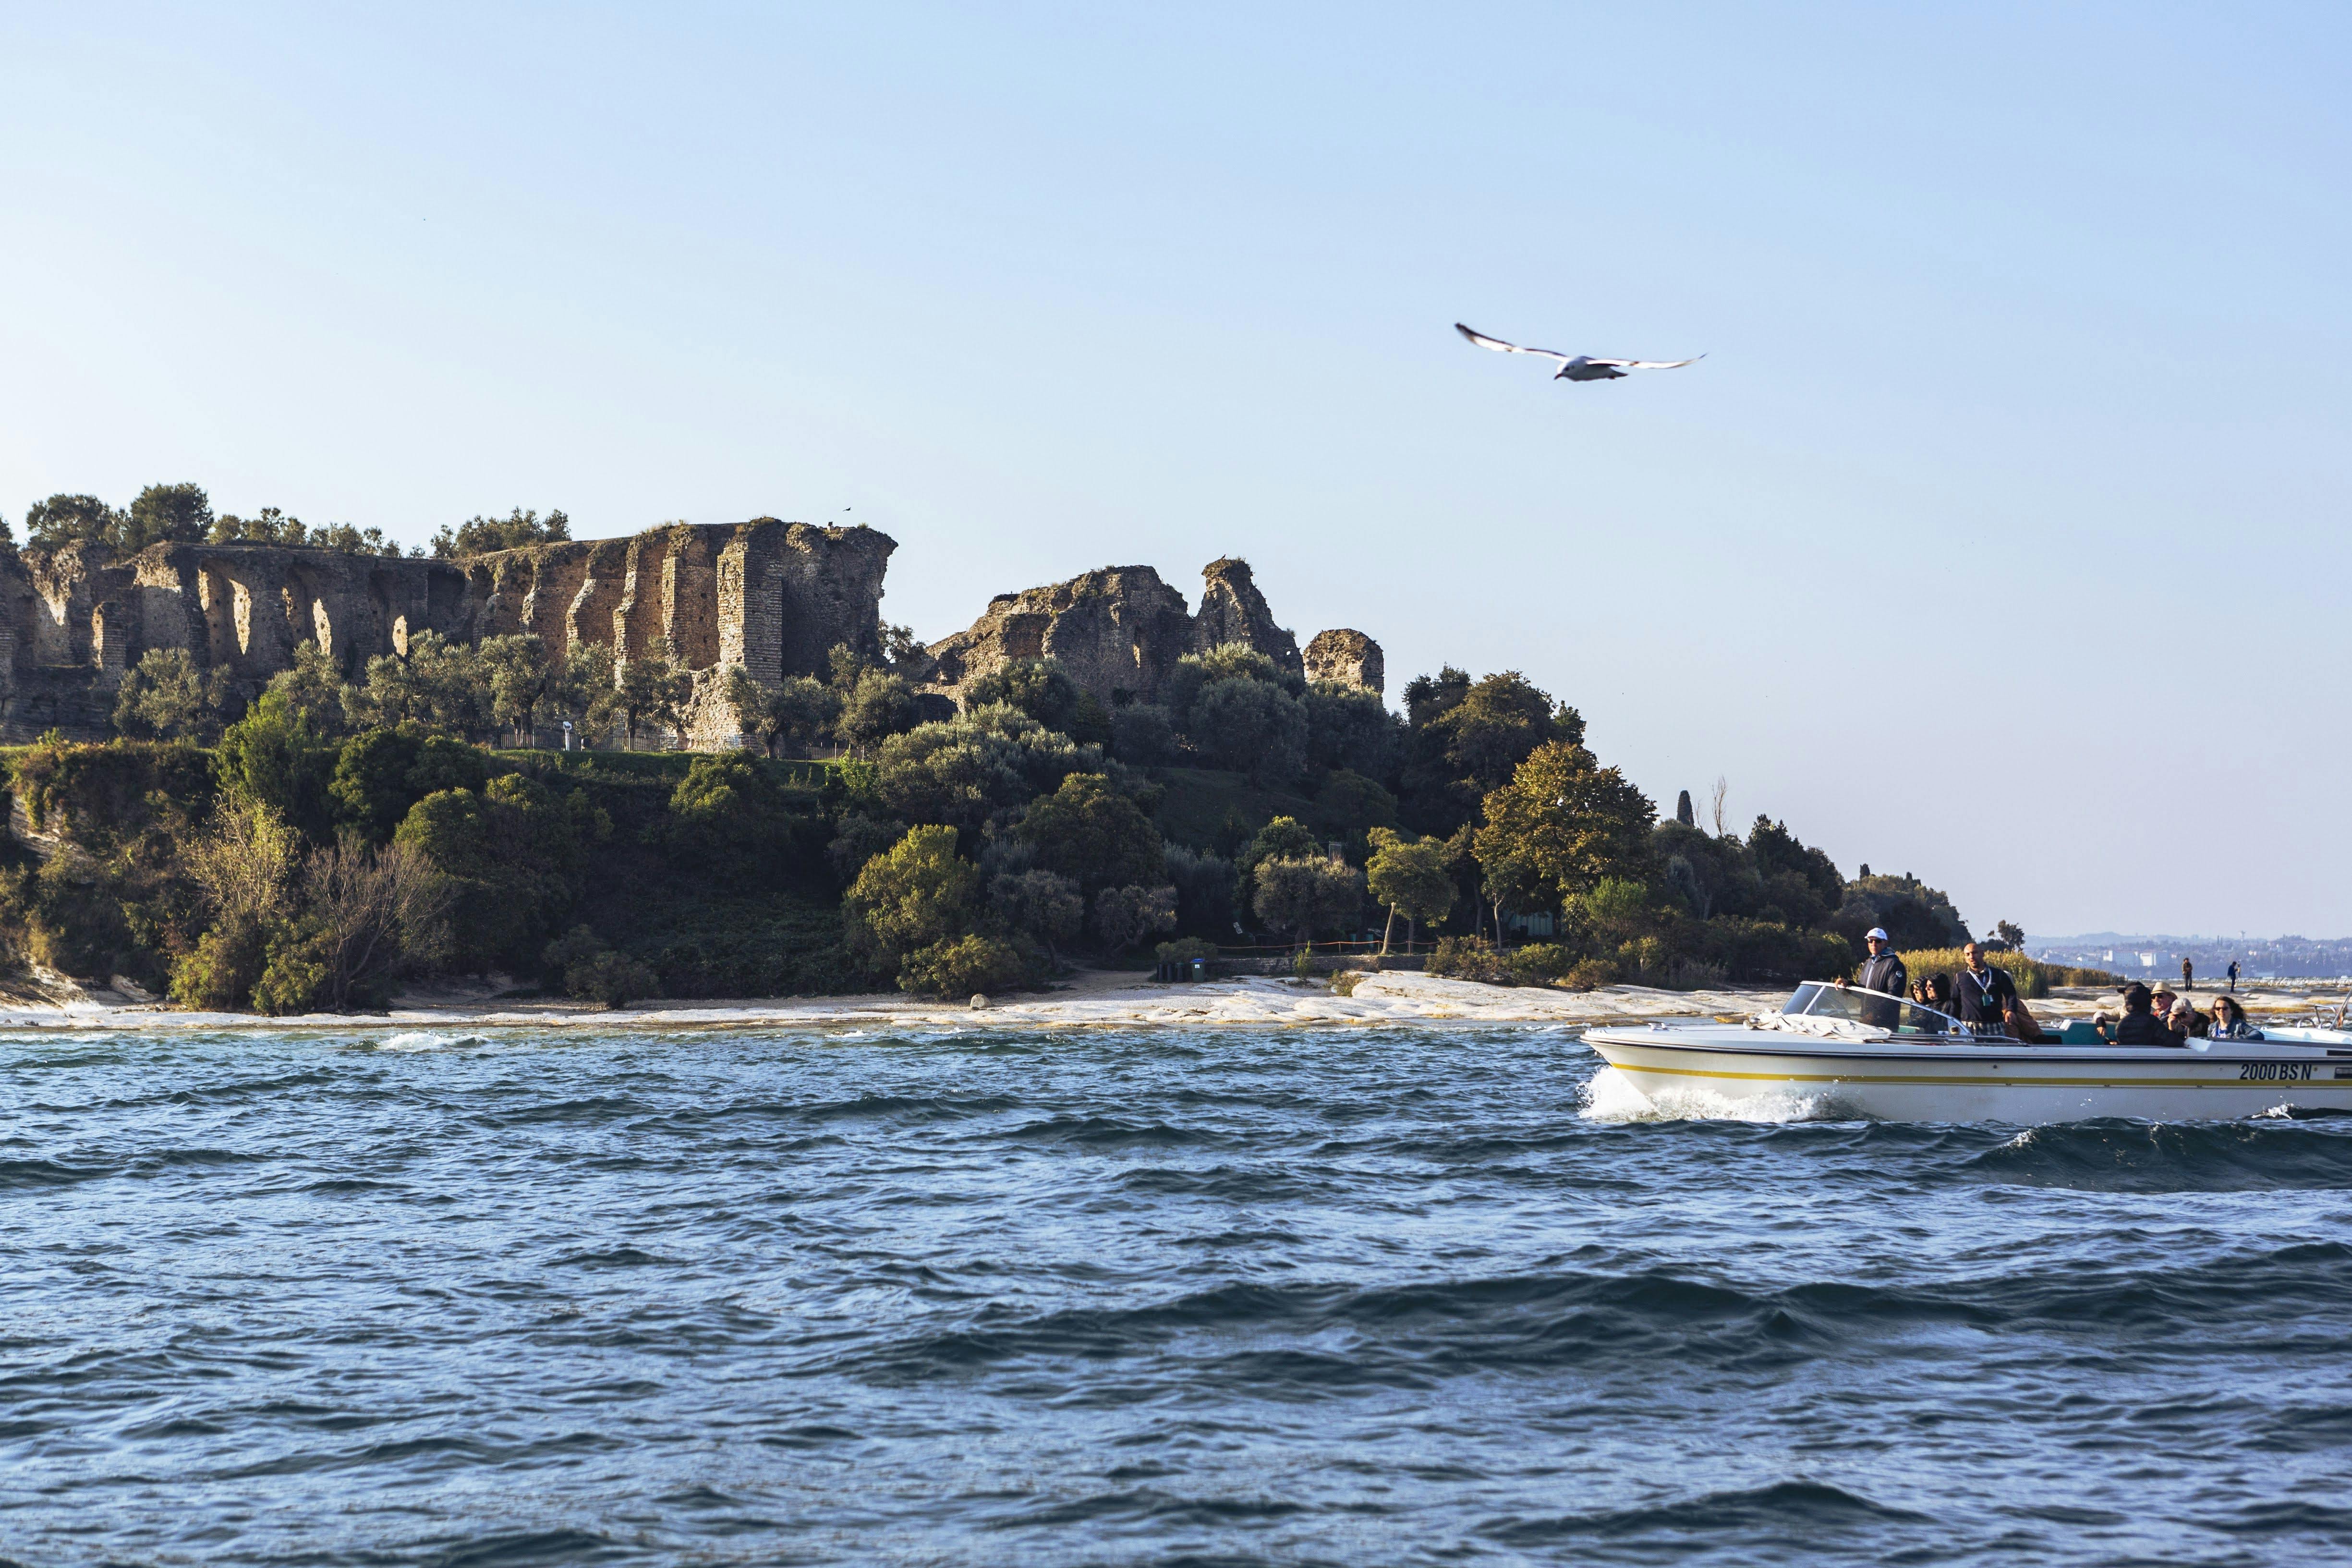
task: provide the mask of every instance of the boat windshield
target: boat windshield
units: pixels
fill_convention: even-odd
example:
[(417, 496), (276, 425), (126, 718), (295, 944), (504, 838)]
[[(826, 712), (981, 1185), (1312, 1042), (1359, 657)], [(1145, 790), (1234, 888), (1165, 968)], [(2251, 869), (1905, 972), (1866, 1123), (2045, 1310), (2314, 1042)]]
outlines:
[(1939, 1012), (1886, 994), (1820, 983), (1808, 983), (1800, 986), (1780, 1011), (1782, 1017), (1804, 1017), (1848, 1021), (1905, 1036), (1943, 1036), (1957, 1033), (1953, 1020)]

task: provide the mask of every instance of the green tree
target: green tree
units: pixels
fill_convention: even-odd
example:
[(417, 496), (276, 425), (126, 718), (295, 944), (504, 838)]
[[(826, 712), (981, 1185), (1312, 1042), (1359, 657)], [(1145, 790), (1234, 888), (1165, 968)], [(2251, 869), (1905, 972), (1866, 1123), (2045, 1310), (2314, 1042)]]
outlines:
[(1506, 900), (1519, 907), (1562, 906), (1608, 877), (1633, 877), (1645, 867), (1654, 805), (1615, 768), (1601, 768), (1590, 752), (1580, 744), (1556, 740), (1539, 746), (1516, 770), (1509, 782), (1488, 795), (1485, 803), (1486, 824), (1474, 834), (1473, 851), (1498, 910)]
[(978, 868), (956, 856), (956, 830), (943, 826), (926, 825), (910, 828), (896, 846), (866, 862), (843, 900), (845, 937), (851, 952), (879, 975), (895, 975), (910, 953), (971, 932), (979, 910)]
[(420, 853), (457, 884), (452, 925), (452, 962), (477, 973), (498, 968), (519, 973), (531, 967), (580, 895), (589, 855), (595, 845), (610, 836), (610, 821), (582, 794), (560, 796), (538, 782), (509, 773), (490, 780), (478, 790), (451, 787), (425, 795), (413, 806), (394, 834), (394, 844)]
[(1071, 773), (1103, 772), (1104, 763), (1096, 748), (1082, 746), (1005, 705), (973, 708), (951, 721), (928, 722), (882, 742), (877, 761), (874, 788), (881, 805), (891, 814), (907, 821), (947, 823), (976, 833), (993, 815), (1021, 807), (1036, 795), (1053, 791)]
[(870, 668), (861, 671), (844, 695), (834, 730), (838, 742), (854, 755), (867, 756), (889, 738), (914, 729), (917, 723), (917, 708), (910, 688), (903, 678)]
[(1131, 884), (1156, 886), (1164, 880), (1164, 847), (1159, 829), (1130, 798), (1119, 792), (1100, 773), (1083, 773), (1066, 776), (1053, 794), (1037, 796), (1028, 805), (1017, 831), (1020, 838), (1033, 847), (1038, 866), (1072, 879), (1089, 896), (1105, 888)]
[(1177, 891), (1171, 885), (1150, 886), (1106, 887), (1096, 894), (1093, 906), (1094, 927), (1106, 952), (1114, 955), (1127, 952), (1150, 934), (1174, 929), (1177, 921)]
[(622, 721), (628, 749), (635, 751), (638, 727), (645, 722), (673, 731), (682, 727), (684, 709), (692, 693), (692, 675), (673, 666), (665, 655), (648, 653), (630, 659), (622, 667), (616, 683), (614, 705)]
[(475, 649), (426, 629), (410, 636), (407, 654), (373, 656), (367, 663), (364, 684), (344, 689), (343, 706), (354, 728), (387, 727), (409, 721), (469, 736), (492, 729), (490, 682), (487, 667)]
[(25, 524), (29, 546), (50, 552), (77, 542), (107, 542), (118, 537), (128, 522), (122, 514), (92, 495), (58, 493), (33, 504), (26, 512)]
[(1270, 859), (1256, 868), (1254, 911), (1273, 930), (1291, 935), (1305, 950), (1317, 931), (1350, 928), (1360, 912), (1365, 886), (1363, 873), (1341, 862), (1319, 858)]
[(387, 539), (380, 528), (373, 526), (363, 529), (346, 522), (322, 526), (314, 536), (312, 542), (322, 547), (349, 553), (400, 558), (403, 551), (397, 542)]
[(973, 680), (963, 694), (968, 707), (1003, 702), (1023, 712), (1049, 729), (1070, 734), (1072, 721), (1085, 694), (1055, 659), (1015, 659)]
[(1555, 700), (1512, 670), (1471, 682), (1464, 673), (1448, 666), (1438, 678), (1420, 677), (1406, 688), (1407, 707), (1412, 718), (1401, 779), (1407, 820), (1424, 830), (1446, 835), (1475, 818), (1479, 800), (1508, 779), (1516, 768), (1539, 746), (1554, 741), (1580, 744), (1584, 721), (1574, 710)]
[(1392, 775), (1400, 746), (1397, 722), (1376, 692), (1334, 682), (1317, 682), (1305, 694), (1308, 727), (1307, 762), (1314, 768), (1349, 771), (1375, 780)]
[(1025, 966), (1019, 950), (993, 934), (971, 932), (927, 945), (908, 955), (898, 979), (899, 987), (910, 994), (943, 996), (989, 993), (1007, 989), (1021, 983)]
[(1020, 873), (1002, 873), (989, 881), (988, 897), (990, 909), (1012, 929), (1028, 935), (1044, 946), (1049, 957), (1058, 962), (1058, 949), (1076, 937), (1085, 919), (1087, 905), (1077, 882), (1047, 870), (1031, 869)]
[(206, 490), (193, 482), (146, 486), (134, 500), (115, 542), (124, 552), (134, 552), (156, 542), (194, 542), (205, 540), (215, 520)]
[(698, 868), (705, 878), (719, 881), (773, 882), (781, 870), (778, 857), (791, 846), (795, 818), (767, 769), (747, 752), (735, 751), (697, 755), (670, 795), (668, 814), (657, 835), (682, 866)]
[(768, 756), (775, 756), (781, 744), (803, 751), (827, 733), (841, 711), (841, 699), (830, 688), (807, 677), (788, 676), (773, 688), (755, 679), (740, 665), (729, 670), (727, 698), (745, 738), (759, 741)]
[(617, 716), (618, 697), (611, 646), (601, 642), (576, 643), (562, 660), (551, 687), (551, 721), (572, 721), (580, 744), (586, 747), (594, 736), (608, 736)]
[(1408, 921), (1408, 952), (1412, 947), (1418, 924), (1439, 922), (1450, 912), (1459, 894), (1453, 877), (1451, 850), (1443, 840), (1410, 837), (1385, 827), (1374, 827), (1369, 836), (1373, 849), (1366, 868), (1369, 893), (1390, 910), (1381, 952), (1387, 953), (1395, 919), (1401, 914)]
[(150, 648), (125, 676), (117, 696), (112, 720), (118, 731), (129, 736), (175, 738), (208, 741), (219, 731), (221, 707), (227, 683), (225, 670), (199, 671), (190, 653), (181, 648)]
[(432, 542), (432, 554), (440, 560), (510, 549), (534, 543), (567, 541), (571, 538), (569, 517), (561, 510), (552, 510), (542, 521), (536, 510), (516, 508), (504, 519), (477, 515), (452, 531), (446, 524), (437, 531)]
[(1191, 704), (1187, 727), (1194, 745), (1218, 765), (1245, 773), (1254, 786), (1295, 779), (1306, 765), (1308, 722), (1306, 705), (1274, 684), (1255, 679), (1220, 679), (1204, 685)]
[(1239, 888), (1244, 901), (1251, 899), (1255, 886), (1255, 871), (1258, 866), (1270, 859), (1319, 858), (1325, 853), (1323, 840), (1313, 831), (1289, 816), (1276, 816), (1251, 838), (1234, 858)]
[(375, 844), (386, 843), (422, 795), (409, 784), (420, 746), (420, 731), (414, 727), (368, 730), (348, 738), (340, 747), (328, 787), (337, 827)]
[(237, 542), (297, 545), (314, 543), (310, 529), (298, 517), (289, 516), (277, 507), (266, 507), (250, 518), (225, 513), (211, 521), (207, 537), (214, 542)]
[(348, 729), (344, 695), (346, 686), (334, 661), (315, 641), (306, 640), (296, 643), (292, 667), (273, 676), (268, 689), (278, 694), (322, 736), (339, 736)]
[(213, 756), (219, 786), (237, 803), (268, 806), (315, 842), (331, 837), (328, 789), (335, 753), (280, 692), (265, 691), (242, 718), (226, 731)]
[(538, 721), (551, 714), (560, 670), (550, 656), (542, 639), (535, 634), (507, 634), (482, 638), (477, 649), (478, 668), (488, 687), (489, 718), (509, 730), (518, 747), (530, 744)]

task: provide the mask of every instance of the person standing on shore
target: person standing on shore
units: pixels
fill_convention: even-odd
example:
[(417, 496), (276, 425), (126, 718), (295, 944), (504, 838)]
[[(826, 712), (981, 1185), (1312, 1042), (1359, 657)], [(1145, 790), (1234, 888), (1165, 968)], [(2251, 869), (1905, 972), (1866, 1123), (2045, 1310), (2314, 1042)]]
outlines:
[(2184, 957), (2181, 963), (2182, 990), (2184, 994), (2193, 989), (2193, 964), (2190, 959)]
[(2240, 973), (2239, 963), (2233, 958), (2230, 963), (2227, 969), (2228, 992), (2233, 995)]
[(1873, 927), (1864, 938), (1870, 956), (1857, 969), (1853, 984), (1859, 987), (1899, 997), (1908, 995), (1908, 980), (1906, 968), (1899, 955), (1891, 950), (1891, 938), (1884, 928)]

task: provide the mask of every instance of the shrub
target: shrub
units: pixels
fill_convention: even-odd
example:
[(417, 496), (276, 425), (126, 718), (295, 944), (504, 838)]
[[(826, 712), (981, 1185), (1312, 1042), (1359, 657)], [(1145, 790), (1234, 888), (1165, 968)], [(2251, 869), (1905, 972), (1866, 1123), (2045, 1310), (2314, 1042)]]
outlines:
[(1511, 983), (1508, 968), (1495, 950), (1475, 938), (1443, 937), (1427, 961), (1426, 972), (1433, 974), (1500, 984)]
[(249, 921), (228, 921), (205, 934), (191, 951), (180, 956), (173, 963), (169, 994), (179, 1006), (203, 1011), (229, 1011), (242, 1008), (261, 973), (264, 953), (261, 928)]
[(1726, 971), (1721, 964), (1685, 955), (1677, 955), (1667, 962), (1663, 976), (1664, 984), (1670, 989), (1691, 991), (1719, 988), (1726, 981)]
[(596, 1000), (608, 1009), (659, 994), (654, 971), (643, 962), (607, 949), (572, 967), (566, 974), (566, 992), (578, 998)]
[(1149, 934), (1172, 929), (1176, 921), (1176, 893), (1172, 886), (1147, 887), (1133, 885), (1105, 889), (1096, 896), (1093, 908), (1094, 927), (1107, 952), (1115, 954), (1126, 952)]
[(1295, 977), (1303, 980), (1312, 979), (1316, 972), (1314, 961), (1309, 950), (1302, 948), (1294, 956), (1292, 963), (1292, 972)]
[(1157, 704), (1136, 703), (1115, 710), (1110, 717), (1113, 754), (1121, 762), (1138, 767), (1164, 763), (1177, 753), (1177, 737), (1174, 722), (1167, 708)]
[(1021, 982), (1025, 967), (1022, 955), (1009, 942), (976, 933), (970, 933), (919, 949), (907, 956), (898, 983), (908, 994), (950, 996), (1004, 990)]
[(1613, 984), (1616, 977), (1615, 966), (1607, 959), (1587, 958), (1578, 962), (1564, 977), (1564, 984), (1573, 990), (1590, 990)]
[(270, 939), (262, 973), (252, 987), (252, 1005), (257, 1011), (274, 1016), (317, 1012), (331, 982), (331, 967), (323, 950), (325, 933), (319, 921), (307, 918), (280, 928)]
[(1254, 911), (1272, 928), (1305, 943), (1319, 931), (1350, 928), (1360, 911), (1364, 894), (1364, 873), (1345, 864), (1320, 858), (1271, 859), (1259, 865), (1255, 871), (1256, 890), (1253, 904)]
[(1218, 948), (1214, 943), (1197, 937), (1184, 937), (1157, 944), (1154, 954), (1160, 963), (1188, 963), (1197, 959), (1213, 959), (1218, 956)]
[(1555, 983), (1566, 977), (1575, 966), (1576, 956), (1569, 948), (1557, 943), (1538, 942), (1525, 945), (1510, 952), (1505, 959), (1514, 983), (1522, 985), (1533, 985)]
[(842, 908), (847, 946), (883, 977), (896, 973), (911, 952), (953, 942), (971, 928), (978, 910), (980, 893), (978, 868), (955, 855), (957, 834), (952, 827), (929, 825), (911, 827), (897, 845), (868, 861), (851, 886)]

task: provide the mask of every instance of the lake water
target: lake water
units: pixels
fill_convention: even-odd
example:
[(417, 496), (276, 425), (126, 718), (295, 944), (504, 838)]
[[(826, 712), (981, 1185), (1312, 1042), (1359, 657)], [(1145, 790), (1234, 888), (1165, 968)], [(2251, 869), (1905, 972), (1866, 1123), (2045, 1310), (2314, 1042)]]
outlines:
[(2017, 1129), (1634, 1120), (1571, 1035), (1531, 1029), (1360, 1031), (405, 1036), (13, 1037), (1, 1043), (0, 1555), (22, 1563), (2322, 1563), (2352, 1558), (2352, 1134), (2341, 1121)]

